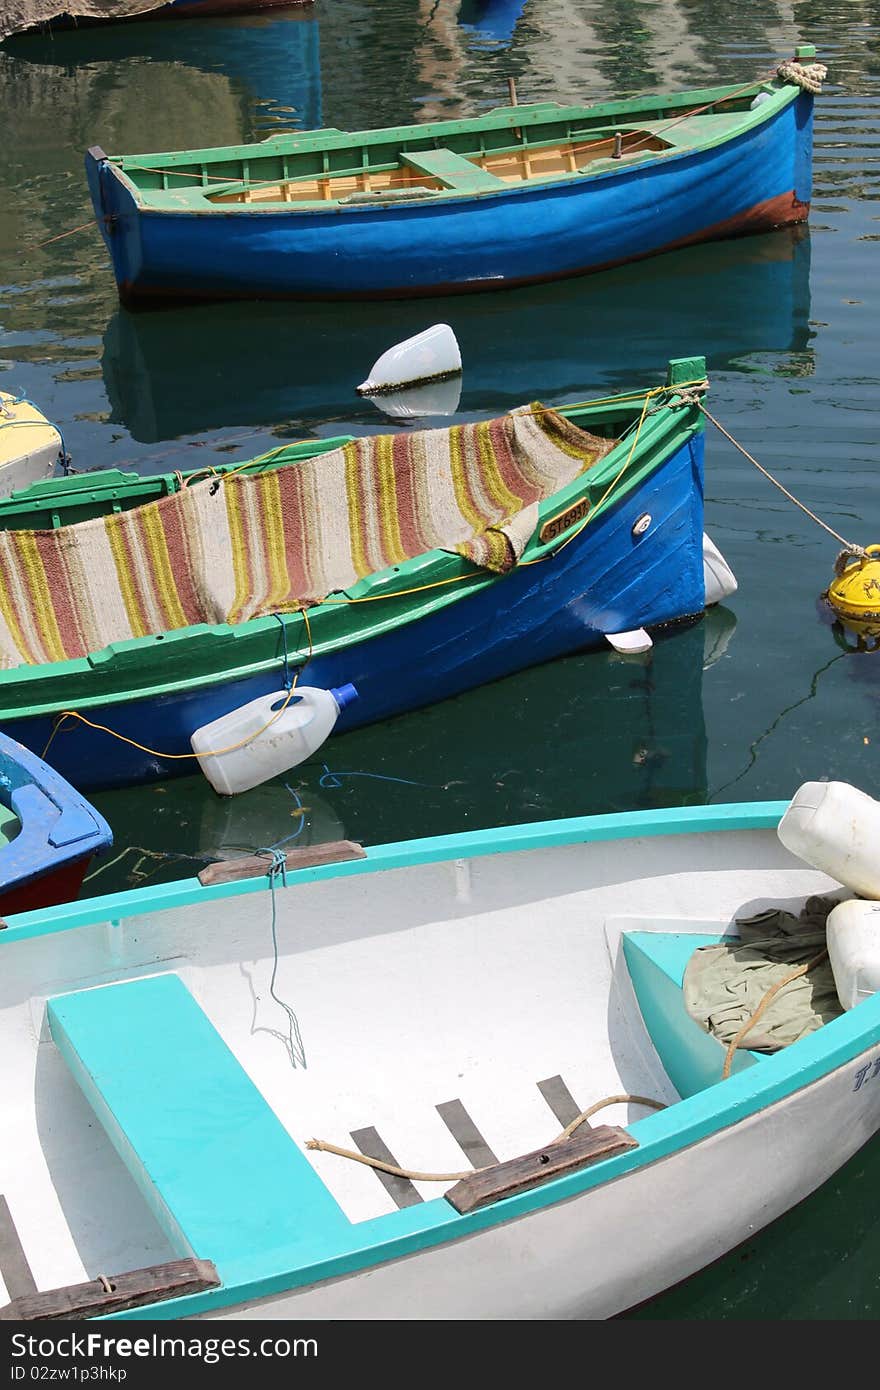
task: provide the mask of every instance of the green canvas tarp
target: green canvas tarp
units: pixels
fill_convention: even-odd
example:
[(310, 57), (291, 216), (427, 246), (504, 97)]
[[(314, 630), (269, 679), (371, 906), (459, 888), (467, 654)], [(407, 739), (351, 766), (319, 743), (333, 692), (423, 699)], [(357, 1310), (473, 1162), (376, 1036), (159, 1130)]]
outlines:
[[(825, 921), (837, 899), (811, 897), (798, 915), (774, 907), (737, 921), (737, 939), (698, 948), (687, 963), (683, 981), (684, 1002), (690, 1016), (727, 1047), (758, 1008), (768, 991), (796, 967), (812, 960), (826, 947)], [(843, 1012), (827, 955), (808, 972), (782, 987), (740, 1045), (754, 1051), (773, 1052), (798, 1040)]]

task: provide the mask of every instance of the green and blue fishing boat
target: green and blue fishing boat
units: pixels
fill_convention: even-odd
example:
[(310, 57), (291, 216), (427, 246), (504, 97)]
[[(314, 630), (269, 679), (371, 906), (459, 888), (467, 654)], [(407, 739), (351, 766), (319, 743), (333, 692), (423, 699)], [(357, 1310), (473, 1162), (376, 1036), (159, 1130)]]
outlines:
[(146, 476), (88, 472), (33, 486), (0, 501), (0, 727), (49, 760), (79, 788), (131, 784), (196, 768), (191, 739), (197, 730), (258, 698), (289, 694), (295, 681), (327, 691), (353, 684), (359, 695), (342, 712), (333, 732), (388, 718), (572, 651), (599, 646), (620, 634), (650, 631), (703, 615), (707, 600), (703, 527), (704, 358), (671, 362), (665, 384), (555, 409), (532, 403), (497, 419), (440, 429), (292, 444), (251, 462), (214, 470)]
[(160, 301), (237, 298), (387, 298), (480, 291), (577, 275), (697, 242), (762, 231), (807, 220), (811, 200), (813, 100), (826, 73), (811, 45), (801, 45), (794, 57), (748, 83), (578, 106), (549, 102), (503, 107), (473, 118), (355, 132), (334, 129), (273, 135), (256, 144), (158, 153), (109, 155), (97, 144), (87, 151), (86, 170), (97, 223), (110, 255), (120, 297), (129, 306)]

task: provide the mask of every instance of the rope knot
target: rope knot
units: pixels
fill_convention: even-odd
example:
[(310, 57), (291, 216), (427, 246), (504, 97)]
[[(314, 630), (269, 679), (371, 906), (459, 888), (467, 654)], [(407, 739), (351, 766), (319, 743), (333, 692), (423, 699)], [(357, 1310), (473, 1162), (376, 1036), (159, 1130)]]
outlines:
[(692, 385), (688, 388), (673, 388), (667, 404), (674, 409), (692, 405), (700, 406), (703, 398), (709, 388), (709, 383), (707, 379)]
[(284, 887), (287, 888), (286, 871), (286, 855), (280, 849), (273, 847), (263, 847), (256, 851), (256, 855), (270, 855), (272, 861), (267, 870), (267, 876), (274, 892), (275, 883), (279, 879)]
[(791, 58), (778, 65), (776, 72), (778, 79), (783, 82), (795, 85), (815, 95), (821, 94), (822, 84), (827, 76), (827, 67), (820, 63), (813, 63), (804, 65)]
[(852, 560), (864, 559), (868, 558), (867, 552), (863, 547), (850, 543), (839, 552), (834, 564), (834, 570), (835, 576), (839, 578), (844, 572)]

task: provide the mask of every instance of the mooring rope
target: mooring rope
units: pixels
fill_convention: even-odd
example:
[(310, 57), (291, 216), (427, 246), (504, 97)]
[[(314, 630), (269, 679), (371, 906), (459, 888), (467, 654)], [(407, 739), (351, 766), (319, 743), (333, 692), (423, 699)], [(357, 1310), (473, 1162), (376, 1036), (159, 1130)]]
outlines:
[(815, 95), (821, 94), (822, 84), (827, 76), (827, 67), (823, 64), (816, 62), (804, 65), (793, 59), (780, 63), (776, 70), (777, 76), (781, 81), (794, 84)]
[(866, 556), (865, 548), (847, 540), (819, 517), (798, 499), (744, 448), (706, 408), (701, 398), (694, 393), (692, 400), (707, 418), (731, 444), (767, 478), (789, 500), (825, 531), (841, 544), (844, 549), (843, 554), (857, 558), (862, 558)]
[[(427, 1172), (399, 1167), (350, 1149), (339, 1147), (327, 1141), (312, 1138), (306, 1141), (306, 1149), (330, 1153), (356, 1161), (392, 1175), (413, 1181), (434, 1182), (457, 1182), (496, 1165), (489, 1165), (460, 1172)], [(622, 1103), (633, 1103), (658, 1110), (666, 1108), (666, 1103), (638, 1095), (621, 1094), (607, 1097), (595, 1103), (582, 1112), (557, 1136), (549, 1143), (548, 1148), (566, 1141), (576, 1129), (598, 1111), (613, 1104)]]

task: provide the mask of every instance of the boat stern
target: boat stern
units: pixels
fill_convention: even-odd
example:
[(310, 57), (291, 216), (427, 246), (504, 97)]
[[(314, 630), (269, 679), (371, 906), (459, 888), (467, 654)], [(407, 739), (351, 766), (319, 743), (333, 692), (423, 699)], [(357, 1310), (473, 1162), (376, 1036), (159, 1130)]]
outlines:
[(110, 255), (121, 301), (125, 304), (131, 287), (139, 277), (142, 261), (140, 226), (140, 209), (132, 186), (121, 171), (109, 158), (100, 146), (91, 146), (85, 156), (85, 168), (88, 185), (97, 224)]

